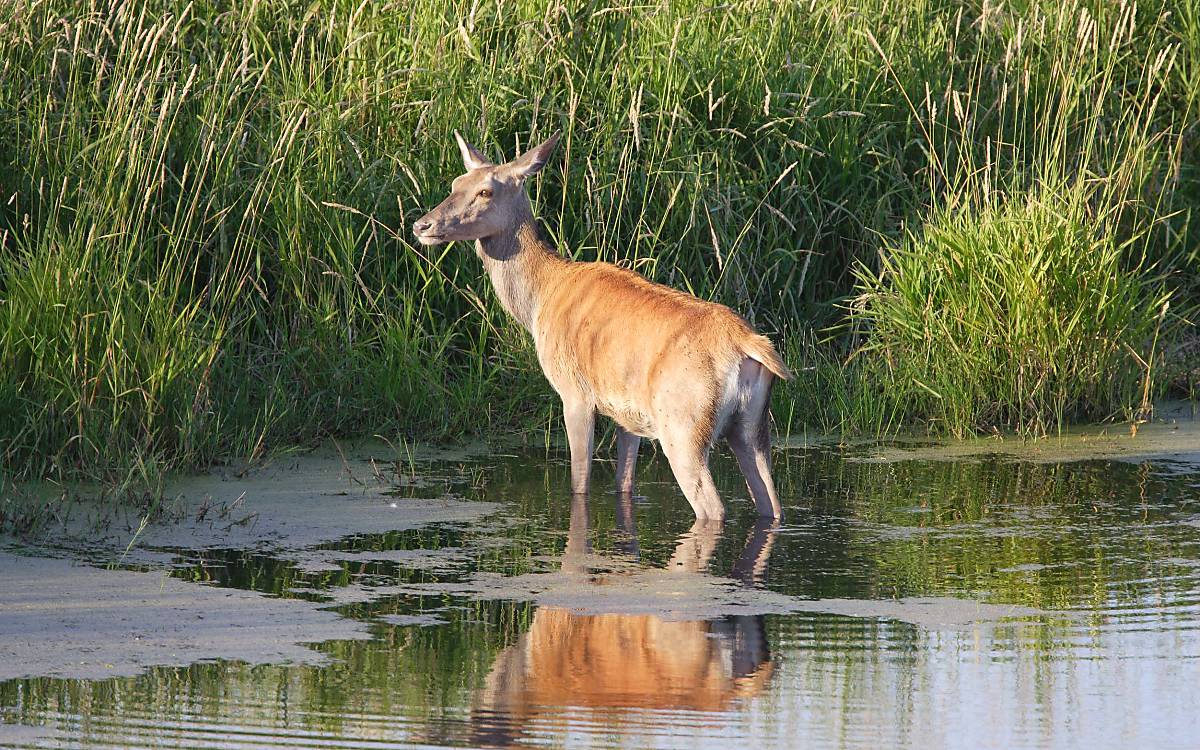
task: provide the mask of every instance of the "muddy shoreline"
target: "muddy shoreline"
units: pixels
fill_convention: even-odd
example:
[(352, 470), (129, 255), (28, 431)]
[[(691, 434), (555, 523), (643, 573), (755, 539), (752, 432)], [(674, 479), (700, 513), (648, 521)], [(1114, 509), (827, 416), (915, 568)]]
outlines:
[(450, 490), (456, 477), (430, 472), (418, 479), (380, 470), (381, 445), (330, 446), (307, 455), (281, 458), (248, 472), (221, 468), (168, 482), (164, 491), (169, 509), (157, 522), (145, 524), (116, 508), (80, 499), (62, 519), (21, 540), (0, 536), (0, 680), (44, 676), (92, 680), (137, 674), (153, 666), (180, 666), (217, 659), (249, 663), (326, 664), (329, 658), (304, 644), (370, 638), (368, 624), (347, 618), (315, 602), (181, 580), (168, 575), (182, 555), (212, 549), (257, 551), (316, 566), (330, 566), (339, 556), (320, 545), (355, 535), (388, 533), (439, 524), (464, 524), (496, 512), (495, 504), (467, 501)]

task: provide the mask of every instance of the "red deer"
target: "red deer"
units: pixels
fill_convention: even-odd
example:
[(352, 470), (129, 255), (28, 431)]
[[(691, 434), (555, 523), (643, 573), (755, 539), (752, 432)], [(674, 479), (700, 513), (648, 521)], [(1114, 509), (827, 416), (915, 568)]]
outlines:
[(723, 437), (732, 448), (760, 516), (781, 518), (781, 509), (771, 474), (769, 396), (775, 379), (792, 375), (771, 344), (728, 307), (649, 281), (632, 271), (605, 262), (575, 262), (562, 256), (540, 236), (525, 187), (526, 179), (543, 168), (560, 137), (559, 133), (508, 163), (496, 165), (455, 132), (466, 172), (453, 181), (451, 195), (412, 226), (415, 236), (424, 245), (473, 240), (502, 306), (532, 335), (543, 372), (561, 398), (571, 456), (572, 493), (588, 493), (596, 411), (617, 423), (617, 480), (620, 493), (631, 493), (640, 437), (657, 438), (683, 492), (699, 519), (723, 520), (725, 512), (708, 467), (709, 451)]

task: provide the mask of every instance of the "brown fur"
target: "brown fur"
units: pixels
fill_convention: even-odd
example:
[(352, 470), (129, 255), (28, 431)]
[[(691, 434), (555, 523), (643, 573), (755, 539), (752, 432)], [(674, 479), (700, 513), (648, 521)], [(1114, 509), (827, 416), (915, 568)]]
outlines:
[[(497, 659), (488, 682), (488, 711), (502, 710), (511, 716), (525, 718), (537, 712), (537, 707), (571, 706), (705, 710), (725, 710), (735, 698), (757, 695), (770, 678), (773, 664), (766, 657), (765, 636), (749, 629), (762, 627), (761, 617), (732, 618), (728, 621), (670, 621), (654, 615), (577, 614), (561, 608), (541, 607), (536, 610), (528, 632)], [(719, 637), (727, 632), (731, 640), (760, 643), (761, 655), (757, 670), (744, 675), (732, 675), (724, 663)]]
[(659, 439), (683, 490), (699, 518), (724, 518), (724, 511), (707, 468), (707, 455), (716, 439), (729, 438), (760, 515), (779, 517), (781, 512), (771, 479), (767, 405), (773, 378), (791, 378), (791, 373), (769, 342), (729, 308), (647, 280), (631, 271), (603, 262), (584, 263), (566, 260), (539, 236), (523, 183), (528, 175), (542, 168), (558, 136), (509, 163), (495, 166), (459, 137), (459, 144), (468, 173), (456, 179), (450, 196), (414, 226), (414, 233), (426, 244), (473, 239), (502, 305), (531, 332), (545, 376), (562, 398), (572, 456), (572, 489), (579, 494), (588, 491), (595, 412), (611, 417), (628, 435)]

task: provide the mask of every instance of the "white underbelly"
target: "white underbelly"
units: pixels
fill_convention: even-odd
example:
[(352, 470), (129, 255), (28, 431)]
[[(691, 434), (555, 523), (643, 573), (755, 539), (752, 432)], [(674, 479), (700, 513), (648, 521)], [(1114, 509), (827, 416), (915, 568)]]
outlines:
[(638, 436), (652, 438), (656, 437), (650, 415), (630, 402), (616, 403), (606, 401), (597, 402), (597, 411), (613, 420), (627, 431)]

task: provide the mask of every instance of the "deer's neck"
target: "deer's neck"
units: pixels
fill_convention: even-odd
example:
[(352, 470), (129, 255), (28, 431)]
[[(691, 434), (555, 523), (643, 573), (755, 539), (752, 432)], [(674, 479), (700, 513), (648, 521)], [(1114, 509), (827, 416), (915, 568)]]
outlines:
[(529, 215), (512, 230), (476, 241), (477, 251), (491, 280), (501, 305), (529, 331), (533, 333), (533, 323), (543, 295), (553, 284), (556, 271), (567, 263), (553, 248), (539, 237), (533, 217)]

